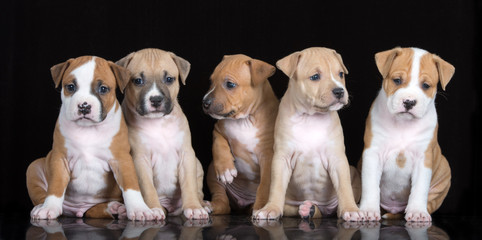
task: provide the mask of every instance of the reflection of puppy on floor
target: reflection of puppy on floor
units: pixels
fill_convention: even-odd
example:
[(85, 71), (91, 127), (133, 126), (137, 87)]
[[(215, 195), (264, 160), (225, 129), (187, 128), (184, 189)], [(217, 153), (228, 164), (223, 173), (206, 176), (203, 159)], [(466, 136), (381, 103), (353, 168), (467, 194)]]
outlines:
[(209, 217), (208, 212), (204, 207), (202, 187), (203, 175), (203, 169), (193, 150), (191, 143), (191, 135), (187, 119), (182, 111), (177, 99), (180, 86), (179, 81), (185, 84), (187, 76), (190, 70), (190, 63), (172, 53), (157, 49), (144, 49), (127, 55), (116, 63), (127, 68), (132, 73), (126, 87), (124, 100), (122, 104), (129, 130), (129, 140), (131, 147), (131, 152), (139, 179), (142, 194), (147, 204), (163, 220), (166, 214), (178, 215), (182, 212), (187, 219), (205, 219)]

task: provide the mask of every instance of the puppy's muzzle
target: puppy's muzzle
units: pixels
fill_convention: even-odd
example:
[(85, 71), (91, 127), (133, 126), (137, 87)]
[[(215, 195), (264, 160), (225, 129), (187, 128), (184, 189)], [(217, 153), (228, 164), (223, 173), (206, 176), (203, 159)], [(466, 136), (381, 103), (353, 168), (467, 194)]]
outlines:
[(78, 105), (78, 111), (79, 115), (84, 115), (84, 116), (91, 113), (91, 105), (86, 102), (83, 103)]

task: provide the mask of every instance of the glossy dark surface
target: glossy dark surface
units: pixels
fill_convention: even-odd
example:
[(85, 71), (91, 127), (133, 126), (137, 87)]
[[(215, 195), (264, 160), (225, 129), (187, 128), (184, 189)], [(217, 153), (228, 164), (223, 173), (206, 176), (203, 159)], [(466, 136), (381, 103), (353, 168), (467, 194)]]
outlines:
[(188, 221), (180, 217), (170, 217), (164, 222), (135, 222), (123, 220), (93, 219), (60, 218), (56, 220), (31, 221), (27, 218), (15, 222), (5, 219), (1, 219), (0, 239), (114, 239), (263, 239), (478, 239), (482, 228), (481, 221), (477, 218), (453, 217), (435, 217), (433, 223), (408, 223), (402, 220), (395, 220), (367, 223), (345, 222), (332, 218), (316, 219), (312, 221), (308, 221), (296, 218), (284, 218), (279, 221), (264, 221), (254, 222), (246, 215), (234, 215), (230, 216), (212, 216), (209, 221), (198, 220), (194, 221)]

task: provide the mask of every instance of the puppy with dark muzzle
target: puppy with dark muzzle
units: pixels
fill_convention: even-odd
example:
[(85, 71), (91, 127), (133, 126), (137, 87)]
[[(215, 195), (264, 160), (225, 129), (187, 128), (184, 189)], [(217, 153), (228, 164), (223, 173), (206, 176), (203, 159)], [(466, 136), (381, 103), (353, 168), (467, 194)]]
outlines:
[(126, 67), (131, 73), (131, 79), (126, 88), (125, 98), (122, 104), (129, 130), (129, 139), (132, 154), (139, 179), (142, 194), (148, 206), (163, 220), (168, 212), (171, 215), (179, 215), (182, 211), (187, 219), (208, 219), (209, 208), (204, 208), (202, 187), (203, 173), (202, 167), (194, 152), (191, 143), (191, 136), (188, 122), (177, 100), (180, 85), (178, 79), (184, 84), (190, 69), (190, 63), (172, 53), (157, 49), (144, 49), (137, 52), (132, 53), (118, 61), (117, 64)]

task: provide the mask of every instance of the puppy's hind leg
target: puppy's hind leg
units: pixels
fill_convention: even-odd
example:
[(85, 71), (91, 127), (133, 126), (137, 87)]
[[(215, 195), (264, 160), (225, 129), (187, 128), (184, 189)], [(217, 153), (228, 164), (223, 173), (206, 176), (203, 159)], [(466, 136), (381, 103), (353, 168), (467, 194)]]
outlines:
[(231, 211), (228, 197), (226, 193), (226, 189), (224, 187), (216, 178), (213, 163), (211, 163), (208, 168), (207, 183), (212, 196), (211, 205), (212, 210), (212, 214), (215, 215), (229, 214)]
[(47, 196), (47, 190), (48, 186), (44, 170), (45, 164), (45, 158), (40, 158), (31, 163), (28, 168), (26, 174), (26, 182), (29, 195), (34, 206), (38, 205), (44, 202), (44, 201)]

